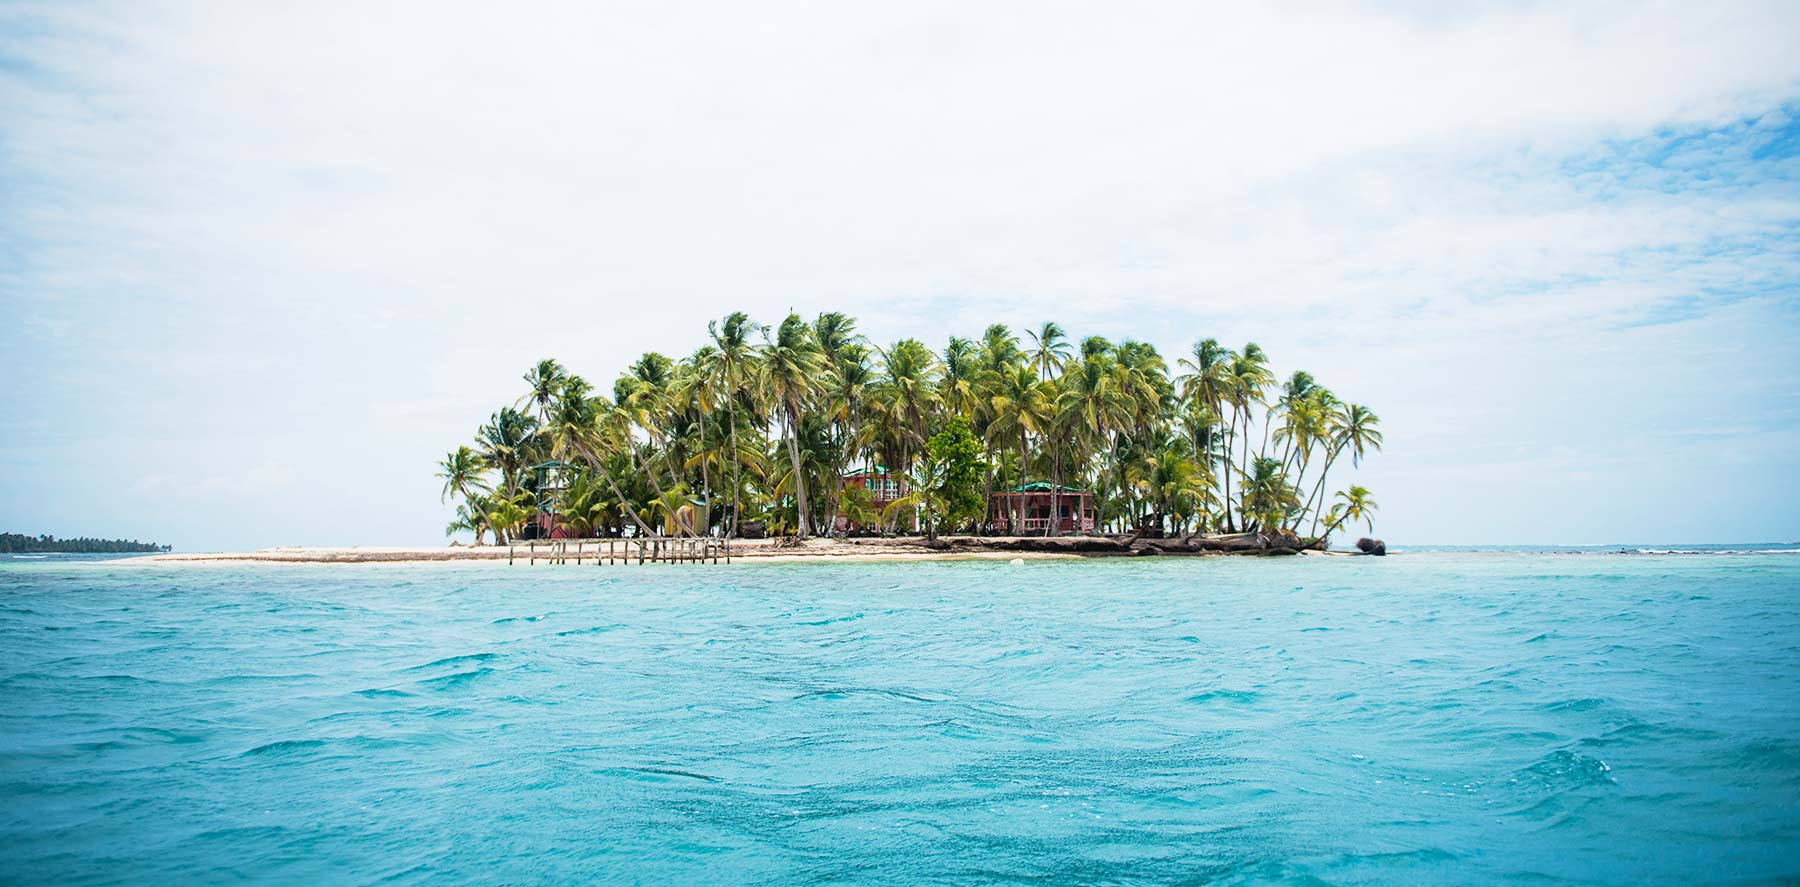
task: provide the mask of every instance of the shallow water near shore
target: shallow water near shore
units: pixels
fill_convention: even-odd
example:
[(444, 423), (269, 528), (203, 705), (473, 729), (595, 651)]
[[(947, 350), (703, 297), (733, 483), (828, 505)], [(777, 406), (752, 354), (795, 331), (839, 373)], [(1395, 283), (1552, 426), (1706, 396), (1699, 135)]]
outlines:
[(1800, 557), (1783, 554), (1630, 555), (1436, 552), (1397, 557), (799, 564), (623, 568), (432, 564), (373, 566), (0, 563), (0, 883), (396, 883), (1039, 884), (1200, 882), (1457, 883), (1556, 879), (1595, 884), (1783, 881), (1800, 877)]

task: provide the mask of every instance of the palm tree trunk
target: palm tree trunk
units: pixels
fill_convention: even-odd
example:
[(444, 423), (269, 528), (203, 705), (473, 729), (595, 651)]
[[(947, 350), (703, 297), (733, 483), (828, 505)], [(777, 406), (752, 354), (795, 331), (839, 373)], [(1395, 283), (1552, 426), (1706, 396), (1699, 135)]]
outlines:
[(659, 443), (662, 447), (662, 460), (666, 468), (670, 471), (672, 483), (679, 484), (683, 482), (682, 474), (675, 456), (675, 439), (668, 435), (656, 433), (652, 429), (646, 428), (653, 442)]
[(843, 476), (850, 458), (849, 445), (851, 436), (849, 416), (855, 416), (855, 403), (853, 398), (847, 398), (846, 403), (845, 422), (839, 423), (840, 433), (840, 442), (832, 480), (833, 487), (827, 500), (826, 506), (827, 510), (825, 531), (828, 535), (837, 533), (837, 520), (840, 513), (839, 498), (843, 485)]
[(1020, 536), (1024, 534), (1023, 527), (1025, 509), (1024, 478), (1026, 474), (1026, 464), (1028, 448), (1027, 433), (1022, 425), (1020, 432), (1020, 462), (1018, 476), (1018, 495), (1011, 498), (1011, 504), (1016, 518), (1009, 529), (1011, 535)]
[(1223, 501), (1226, 523), (1225, 529), (1229, 533), (1236, 533), (1236, 523), (1233, 515), (1232, 478), (1231, 471), (1231, 450), (1237, 437), (1237, 427), (1238, 409), (1234, 402), (1228, 429), (1225, 449), (1221, 461), (1221, 474), (1225, 496)]
[(707, 533), (711, 532), (710, 521), (711, 517), (712, 497), (710, 487), (710, 478), (706, 456), (706, 448), (707, 444), (705, 416), (706, 410), (699, 404), (697, 399), (696, 405), (699, 415), (700, 445), (700, 463), (702, 478), (702, 500), (706, 503), (708, 524)]
[[(669, 502), (668, 497), (655, 473), (649, 469), (649, 466), (638, 459), (634, 442), (627, 432), (627, 438), (624, 443), (627, 451), (631, 458), (634, 469), (643, 474), (649, 481), (659, 501)], [(698, 535), (675, 514), (672, 519), (679, 531), (684, 531), (689, 535)]]
[(738, 530), (741, 492), (741, 461), (737, 441), (737, 424), (735, 420), (735, 391), (728, 394), (728, 420), (730, 424), (730, 454), (733, 472), (732, 489), (732, 505), (731, 522), (727, 534), (727, 538), (735, 538)]
[[(499, 533), (493, 525), (491, 519), (480, 505), (478, 500), (470, 496), (465, 486), (459, 484), (456, 491), (463, 496), (465, 502), (475, 506), (474, 510), (479, 517), (482, 524), (485, 524), (488, 530), (494, 532), (498, 541)], [(475, 545), (480, 546), (481, 542), (481, 536), (479, 532)]]
[(808, 503), (797, 443), (797, 412), (790, 403), (787, 410), (786, 436), (795, 486), (797, 510), (796, 515), (796, 535), (798, 539), (805, 539), (808, 535)]
[(995, 466), (995, 470), (984, 472), (984, 484), (982, 500), (982, 514), (976, 525), (976, 535), (984, 535), (983, 527), (987, 525), (996, 479), (1003, 479), (1003, 471), (1000, 467), (1002, 453), (991, 440), (984, 440), (984, 460)]
[[(1244, 423), (1245, 439), (1239, 457), (1240, 476), (1247, 476), (1248, 438), (1251, 418), (1249, 405), (1247, 403), (1244, 408)], [(1246, 527), (1248, 523), (1248, 517), (1244, 514)]]
[(614, 478), (592, 451), (586, 447), (578, 445), (577, 452), (601, 475), (620, 503), (622, 510), (640, 529), (647, 536), (659, 535), (646, 524), (619, 487)]
[[(1341, 452), (1341, 447), (1333, 447), (1328, 450), (1326, 460), (1322, 467), (1322, 471), (1313, 494), (1309, 496), (1305, 503), (1311, 511), (1315, 497), (1320, 499), (1318, 506), (1323, 507), (1322, 492), (1329, 474), (1329, 469), (1339, 452)], [(1316, 533), (1318, 522), (1318, 513), (1314, 510), (1312, 526), (1308, 533)]]

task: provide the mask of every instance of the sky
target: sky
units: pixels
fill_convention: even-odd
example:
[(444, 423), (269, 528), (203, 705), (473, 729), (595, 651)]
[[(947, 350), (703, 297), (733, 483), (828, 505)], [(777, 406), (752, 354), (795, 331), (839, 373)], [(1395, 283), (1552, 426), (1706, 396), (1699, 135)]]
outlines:
[(376, 3), (0, 2), (0, 515), (0, 530), (150, 539), (191, 551), (290, 545), (444, 543), (436, 461), (523, 389), (522, 373), (551, 356), (605, 388), (643, 350), (685, 355), (702, 343), (706, 321), (740, 309), (763, 321), (842, 309), (876, 342), (973, 336), (993, 322), (1150, 341), (1173, 360), (1203, 337), (1262, 344), (1282, 377), (1299, 368), (1381, 415), (1387, 446), (1338, 480), (1369, 486), (1380, 505), (1375, 533), (1396, 544), (1800, 541), (1800, 4), (1778, 3), (1309, 3)]

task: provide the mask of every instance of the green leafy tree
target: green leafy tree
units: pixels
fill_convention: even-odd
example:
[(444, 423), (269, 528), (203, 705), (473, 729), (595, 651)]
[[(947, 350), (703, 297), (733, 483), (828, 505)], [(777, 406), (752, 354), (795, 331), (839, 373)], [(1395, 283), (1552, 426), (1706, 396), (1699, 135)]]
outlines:
[(928, 455), (941, 466), (942, 477), (938, 491), (940, 496), (946, 525), (956, 527), (974, 524), (983, 517), (984, 507), (982, 491), (987, 468), (982, 445), (972, 432), (967, 419), (958, 417), (951, 420), (945, 429), (932, 437), (928, 444)]

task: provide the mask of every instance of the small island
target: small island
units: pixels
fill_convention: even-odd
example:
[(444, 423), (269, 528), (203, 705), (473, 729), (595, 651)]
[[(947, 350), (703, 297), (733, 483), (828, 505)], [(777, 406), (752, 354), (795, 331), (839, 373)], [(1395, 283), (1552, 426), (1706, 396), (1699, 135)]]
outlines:
[(34, 536), (7, 532), (0, 534), (0, 554), (37, 554), (70, 553), (90, 554), (103, 553), (161, 553), (171, 551), (171, 546), (156, 543), (83, 537), (59, 539), (51, 534)]
[(705, 342), (684, 359), (649, 351), (632, 362), (604, 393), (554, 359), (541, 360), (524, 375), (520, 398), (493, 411), (468, 444), (455, 447), (438, 466), (443, 498), (457, 509), (445, 533), (471, 536), (475, 548), (604, 539), (733, 540), (742, 554), (1028, 552), (1047, 554), (1277, 553), (1326, 549), (1331, 534), (1358, 521), (1371, 529), (1376, 501), (1361, 485), (1333, 490), (1331, 472), (1382, 447), (1379, 419), (1369, 407), (1340, 398), (1303, 370), (1280, 381), (1256, 343), (1234, 349), (1205, 337), (1171, 362), (1147, 342), (1090, 336), (1075, 341), (1055, 322), (1019, 334), (997, 323), (971, 339), (952, 335), (938, 351), (913, 338), (878, 346), (859, 334), (854, 318), (839, 312), (789, 316), (768, 327), (737, 311), (708, 325)]

